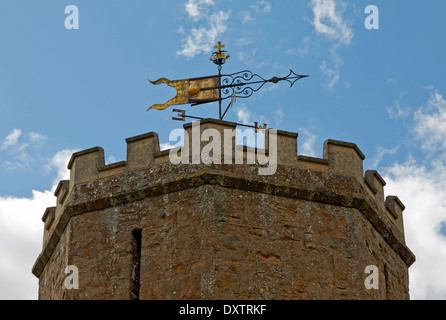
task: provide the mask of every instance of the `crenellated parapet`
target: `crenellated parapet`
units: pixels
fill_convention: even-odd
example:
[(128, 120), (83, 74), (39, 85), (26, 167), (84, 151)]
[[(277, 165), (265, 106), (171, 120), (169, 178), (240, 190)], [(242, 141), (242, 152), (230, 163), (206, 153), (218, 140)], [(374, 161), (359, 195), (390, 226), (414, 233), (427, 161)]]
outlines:
[[(364, 155), (356, 144), (333, 140), (325, 140), (322, 159), (298, 154), (298, 133), (269, 129), (264, 132), (264, 148), (256, 148), (237, 145), (237, 138), (250, 132), (238, 130), (235, 123), (210, 119), (184, 124), (184, 146), (161, 151), (158, 134), (153, 132), (126, 139), (127, 147), (126, 160), (106, 165), (103, 148), (97, 147), (74, 153), (69, 161), (70, 179), (61, 181), (55, 190), (56, 206), (46, 210), (42, 218), (44, 225), (43, 249), (33, 269), (33, 273), (39, 277), (72, 216), (138, 201), (148, 197), (155, 197), (205, 185), (215, 185), (236, 190), (253, 191), (264, 194), (354, 209), (362, 213), (372, 226), (409, 266), (415, 261), (415, 257), (405, 245), (403, 216), (404, 204), (395, 196), (385, 196), (384, 188), (386, 183), (377, 171), (371, 170), (363, 172)], [(274, 169), (263, 174), (261, 170), (267, 167)]]
[[(274, 140), (277, 156), (277, 165), (326, 172), (355, 178), (359, 181), (376, 204), (397, 227), (403, 233), (403, 222), (402, 213), (405, 207), (397, 197), (391, 196), (384, 199), (384, 190), (385, 182), (377, 171), (367, 171), (363, 175), (363, 161), (365, 157), (356, 144), (333, 140), (325, 140), (322, 159), (298, 155), (298, 133), (269, 129), (265, 131), (265, 149), (236, 145), (236, 123), (211, 119), (207, 119), (199, 122), (184, 124), (184, 130), (188, 139), (186, 143), (189, 147), (187, 158), (190, 160), (189, 164), (194, 165), (193, 151), (200, 157), (195, 160), (202, 164), (202, 152), (212, 139), (205, 132), (221, 136), (221, 163), (225, 163), (225, 155), (231, 150), (231, 158), (235, 165), (237, 151), (243, 155), (243, 164), (258, 164), (258, 154), (269, 156), (271, 147), (270, 143)], [(45, 223), (45, 239), (47, 238), (53, 224), (61, 215), (63, 206), (74, 186), (136, 170), (146, 169), (171, 162), (170, 156), (172, 152), (176, 153), (180, 159), (184, 150), (180, 147), (170, 150), (160, 151), (159, 137), (157, 133), (152, 132), (126, 139), (127, 147), (127, 160), (111, 164), (105, 165), (104, 151), (100, 146), (74, 153), (69, 161), (70, 181), (61, 181), (55, 192), (57, 199), (57, 207), (48, 209), (42, 218)], [(194, 128), (193, 124), (200, 125)]]
[[(212, 138), (204, 135), (211, 130), (211, 134), (219, 134), (221, 138), (220, 144), (221, 163), (226, 163), (224, 158), (229, 152), (231, 156), (229, 162), (235, 163), (237, 152), (243, 153), (243, 163), (248, 164), (258, 163), (259, 154), (269, 156), (271, 136), (275, 136), (275, 148), (277, 152), (277, 164), (327, 171), (353, 177), (363, 181), (363, 161), (365, 157), (356, 144), (332, 140), (327, 140), (324, 145), (323, 159), (312, 158), (298, 155), (297, 133), (268, 129), (265, 133), (265, 149), (259, 149), (235, 144), (237, 132), (235, 123), (210, 119), (199, 121), (200, 127), (194, 132), (192, 122), (183, 126), (188, 137), (188, 155), (184, 155), (190, 160), (190, 164), (202, 163), (203, 150), (208, 147)], [(108, 176), (139, 169), (147, 168), (151, 166), (169, 162), (172, 151), (177, 152), (180, 159), (182, 155), (180, 147), (170, 150), (160, 151), (159, 139), (156, 133), (151, 132), (146, 134), (126, 139), (127, 145), (127, 157), (126, 161), (105, 166), (104, 149), (97, 147), (74, 153), (68, 165), (71, 173), (70, 178), (70, 190), (76, 185)], [(198, 155), (197, 159), (193, 159), (194, 151)]]

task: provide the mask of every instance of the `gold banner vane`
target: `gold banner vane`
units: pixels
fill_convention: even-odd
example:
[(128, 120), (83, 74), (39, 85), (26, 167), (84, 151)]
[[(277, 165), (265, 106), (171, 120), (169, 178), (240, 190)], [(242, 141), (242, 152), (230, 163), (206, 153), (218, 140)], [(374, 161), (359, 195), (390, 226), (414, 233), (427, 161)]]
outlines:
[(175, 97), (163, 104), (153, 104), (147, 111), (151, 109), (164, 110), (170, 106), (186, 104), (200, 104), (218, 101), (220, 98), (220, 92), (218, 89), (208, 90), (210, 89), (203, 90), (201, 89), (217, 87), (219, 86), (219, 76), (212, 76), (208, 77), (195, 78), (176, 80), (170, 80), (165, 78), (161, 78), (155, 81), (148, 81), (155, 85), (165, 84), (176, 89), (177, 93)]

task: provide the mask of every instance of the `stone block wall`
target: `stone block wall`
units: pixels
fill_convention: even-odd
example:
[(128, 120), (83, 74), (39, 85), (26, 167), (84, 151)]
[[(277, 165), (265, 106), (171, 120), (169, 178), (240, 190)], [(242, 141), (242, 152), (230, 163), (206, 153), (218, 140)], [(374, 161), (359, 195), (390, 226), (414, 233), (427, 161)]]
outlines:
[[(408, 269), (416, 258), (405, 243), (403, 216), (404, 206), (396, 196), (384, 196), (385, 182), (376, 170), (363, 173), (364, 155), (355, 144), (331, 140), (325, 141), (323, 159), (299, 156), (297, 152), (297, 133), (269, 130), (265, 134), (265, 150), (242, 147), (245, 163), (250, 153), (261, 151), (267, 155), (271, 152), (270, 137), (277, 139), (277, 169), (274, 175), (258, 175), (259, 163), (231, 164), (172, 164), (169, 160), (170, 150), (160, 151), (157, 133), (150, 133), (127, 139), (127, 161), (105, 165), (103, 149), (98, 147), (75, 153), (69, 163), (70, 181), (61, 181), (56, 191), (57, 206), (46, 210), (42, 219), (44, 223), (43, 249), (32, 270), (39, 279), (39, 299), (46, 299), (291, 299), (409, 299)], [(233, 123), (209, 119), (200, 121), (200, 131), (211, 128), (219, 132), (236, 128)], [(379, 271), (379, 289), (365, 289), (365, 267), (375, 265)], [(66, 266), (76, 266), (79, 272), (79, 289), (67, 289), (64, 284)], [(192, 140), (192, 124), (183, 126)], [(235, 136), (229, 146), (236, 152)], [(199, 143), (200, 151), (207, 144)]]

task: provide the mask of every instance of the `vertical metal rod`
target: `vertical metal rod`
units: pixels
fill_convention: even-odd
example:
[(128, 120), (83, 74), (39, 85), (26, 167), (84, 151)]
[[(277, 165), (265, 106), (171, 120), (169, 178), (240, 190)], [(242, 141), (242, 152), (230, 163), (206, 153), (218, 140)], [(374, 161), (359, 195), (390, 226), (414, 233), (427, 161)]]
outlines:
[(218, 67), (219, 86), (220, 87), (219, 90), (219, 120), (222, 120), (222, 116), (221, 111), (222, 111), (221, 106), (222, 102), (221, 97), (221, 71), (222, 67), (220, 64)]

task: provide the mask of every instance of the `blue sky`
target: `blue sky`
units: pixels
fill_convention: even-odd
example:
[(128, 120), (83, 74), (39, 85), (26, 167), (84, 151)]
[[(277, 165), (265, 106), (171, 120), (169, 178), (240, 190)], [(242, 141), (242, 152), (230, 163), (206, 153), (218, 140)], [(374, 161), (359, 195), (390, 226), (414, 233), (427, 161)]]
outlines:
[[(42, 229), (41, 217), (46, 207), (56, 204), (52, 192), (59, 179), (67, 177), (66, 165), (72, 152), (96, 146), (104, 147), (107, 163), (125, 160), (126, 150), (125, 138), (152, 131), (158, 132), (161, 143), (168, 145), (170, 132), (184, 124), (171, 120), (172, 110), (145, 112), (151, 104), (163, 103), (175, 95), (175, 90), (165, 86), (153, 86), (146, 81), (165, 77), (172, 80), (217, 74), (216, 66), (209, 61), (214, 46), (219, 40), (224, 43), (231, 57), (223, 68), (223, 73), (233, 73), (247, 69), (266, 77), (287, 75), (289, 69), (311, 76), (297, 82), (292, 89), (285, 83), (269, 85), (249, 99), (239, 99), (224, 119), (240, 123), (265, 122), (269, 127), (299, 133), (299, 154), (322, 157), (323, 142), (328, 138), (356, 143), (366, 156), (364, 170), (378, 170), (387, 182), (386, 194), (397, 194), (406, 206), (405, 217), (406, 241), (417, 257), (417, 262), (411, 268), (411, 296), (415, 299), (446, 299), (446, 241), (444, 233), (446, 222), (446, 94), (446, 44), (444, 40), (446, 3), (441, 0), (420, 1), (340, 0), (221, 1), (217, 0), (114, 1), (58, 0), (33, 1), (18, 0), (0, 2), (0, 229), (0, 298), (35, 299), (37, 295), (37, 281), (29, 272), (40, 250)], [(205, 117), (218, 117), (217, 103), (192, 108), (184, 105), (187, 114)], [(73, 4), (79, 9), (79, 30), (65, 29), (65, 8)], [(369, 15), (363, 11), (369, 4), (379, 8), (379, 29), (366, 29), (364, 22)]]

